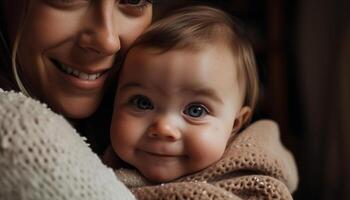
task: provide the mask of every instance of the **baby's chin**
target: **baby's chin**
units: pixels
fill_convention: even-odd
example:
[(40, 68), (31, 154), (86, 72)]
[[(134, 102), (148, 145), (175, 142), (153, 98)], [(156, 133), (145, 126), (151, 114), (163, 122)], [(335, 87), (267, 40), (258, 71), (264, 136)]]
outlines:
[(176, 179), (180, 177), (182, 175), (171, 175), (170, 173), (166, 174), (154, 172), (155, 173), (141, 173), (150, 181), (156, 183), (164, 183), (169, 182)]
[(206, 163), (205, 166), (202, 162), (201, 164), (196, 163), (196, 165), (180, 164), (176, 162), (163, 164), (164, 163), (159, 163), (153, 162), (155, 163), (148, 163), (147, 165), (143, 165), (146, 163), (142, 163), (142, 165), (136, 166), (138, 165), (134, 165), (145, 178), (150, 181), (156, 183), (164, 183), (169, 182), (182, 177), (188, 175), (195, 173), (204, 169), (211, 165), (213, 163)]
[(176, 179), (188, 174), (190, 174), (190, 172), (186, 173), (177, 173), (172, 169), (171, 168), (167, 170), (148, 170), (150, 171), (144, 170), (140, 171), (142, 175), (146, 177), (149, 181), (156, 183), (164, 183), (169, 182)]

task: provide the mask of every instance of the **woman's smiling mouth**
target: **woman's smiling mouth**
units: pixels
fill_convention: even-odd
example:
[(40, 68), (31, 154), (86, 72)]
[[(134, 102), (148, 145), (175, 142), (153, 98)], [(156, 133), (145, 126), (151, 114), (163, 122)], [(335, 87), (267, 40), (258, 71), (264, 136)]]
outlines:
[(104, 73), (109, 70), (105, 70), (105, 71), (92, 74), (85, 73), (72, 68), (64, 64), (59, 62), (59, 61), (52, 59), (51, 60), (58, 69), (66, 74), (70, 75), (83, 80), (87, 80), (92, 81), (98, 79)]
[(62, 63), (57, 60), (51, 58), (50, 61), (55, 65), (54, 69), (56, 69), (56, 73), (60, 73), (59, 77), (63, 78), (64, 82), (61, 83), (64, 84), (68, 84), (77, 88), (80, 90), (89, 90), (93, 89), (93, 90), (101, 88), (104, 85), (110, 70), (108, 69), (97, 71), (95, 73), (91, 73), (83, 72)]

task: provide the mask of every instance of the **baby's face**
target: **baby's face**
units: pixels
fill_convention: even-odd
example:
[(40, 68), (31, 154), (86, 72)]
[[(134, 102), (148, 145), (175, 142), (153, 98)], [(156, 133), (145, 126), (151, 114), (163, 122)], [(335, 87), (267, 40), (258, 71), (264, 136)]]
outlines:
[(234, 120), (241, 110), (242, 97), (236, 76), (235, 63), (231, 52), (223, 47), (209, 47), (196, 51), (188, 49), (173, 50), (160, 54), (156, 54), (157, 50), (137, 47), (131, 50), (122, 69), (117, 92), (111, 130), (111, 140), (113, 148), (120, 158), (137, 168), (148, 179), (159, 182), (165, 182), (202, 169), (219, 160), (223, 154), (234, 124)]

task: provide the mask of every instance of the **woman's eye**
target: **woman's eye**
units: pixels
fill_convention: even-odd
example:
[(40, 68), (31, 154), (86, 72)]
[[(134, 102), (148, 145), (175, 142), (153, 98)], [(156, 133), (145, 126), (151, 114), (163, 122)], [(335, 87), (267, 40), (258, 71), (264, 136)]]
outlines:
[(148, 4), (148, 3), (152, 3), (152, 0), (120, 0), (120, 2), (118, 3), (127, 5), (132, 6), (144, 6)]
[(118, 3), (119, 8), (126, 14), (132, 16), (142, 16), (147, 12), (145, 12), (149, 6), (152, 6), (153, 0), (119, 0)]
[(185, 110), (184, 109), (184, 114), (185, 114), (193, 118), (198, 118), (203, 117), (207, 114), (209, 113), (207, 108), (205, 106), (198, 104), (194, 104), (187, 106)]
[(136, 107), (137, 108), (143, 110), (150, 110), (154, 108), (154, 107), (150, 99), (146, 97), (141, 95), (139, 95), (132, 97), (129, 101), (129, 103)]

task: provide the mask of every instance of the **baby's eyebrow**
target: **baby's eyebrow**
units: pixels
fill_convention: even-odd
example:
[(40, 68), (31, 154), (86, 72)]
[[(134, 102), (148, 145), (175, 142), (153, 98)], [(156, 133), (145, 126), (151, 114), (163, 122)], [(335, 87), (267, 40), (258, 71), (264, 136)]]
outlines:
[(122, 85), (121, 86), (119, 90), (126, 90), (132, 88), (143, 88), (145, 87), (141, 84), (136, 82), (128, 82)]
[(193, 94), (196, 96), (203, 96), (211, 98), (213, 100), (223, 104), (223, 102), (221, 98), (219, 96), (215, 90), (208, 88), (192, 88), (188, 89), (184, 89), (185, 92)]

